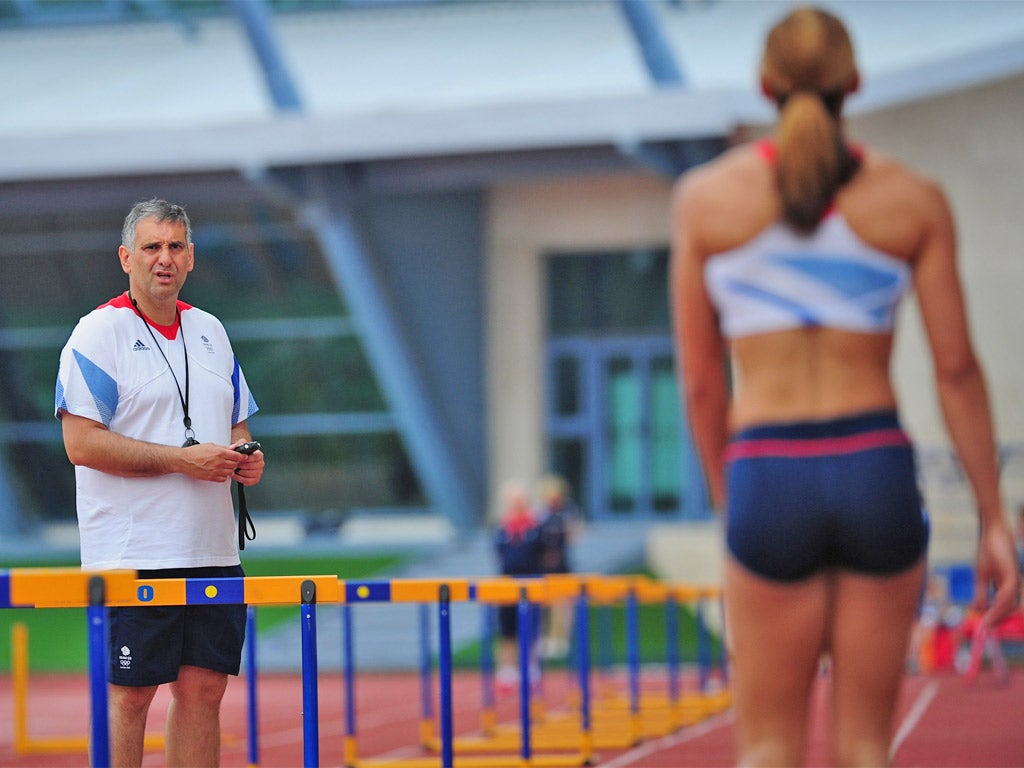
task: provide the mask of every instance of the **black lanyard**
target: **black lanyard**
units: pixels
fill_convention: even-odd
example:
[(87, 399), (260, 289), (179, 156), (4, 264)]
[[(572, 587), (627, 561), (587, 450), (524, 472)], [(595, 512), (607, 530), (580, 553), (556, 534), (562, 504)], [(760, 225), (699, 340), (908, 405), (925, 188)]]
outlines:
[(179, 310), (176, 305), (175, 314), (176, 323), (182, 340), (184, 354), (185, 382), (184, 395), (173, 368), (154, 333), (150, 324), (129, 291), (128, 296), (135, 310), (147, 329), (158, 351), (165, 361), (174, 381), (184, 413), (183, 422), (185, 430), (185, 440), (182, 447), (188, 447), (198, 444), (191, 426), (191, 420), (189, 416), (189, 367), (188, 356), (183, 327)]
[(245, 550), (245, 540), (255, 540), (256, 536), (256, 531), (254, 522), (248, 510), (245, 495), (244, 486), (236, 481), (238, 500), (238, 545), (240, 550)]
[[(184, 414), (183, 421), (186, 437), (183, 447), (189, 447), (198, 444), (191, 427), (191, 421), (188, 410), (189, 398), (189, 369), (187, 348), (180, 313), (176, 306), (176, 322), (181, 336), (185, 360), (185, 388), (183, 393), (175, 373), (153, 332), (150, 324), (129, 291), (128, 295), (135, 310), (146, 327), (155, 345), (168, 366), (177, 389)], [(238, 531), (238, 539), (239, 549), (244, 550), (246, 540), (254, 540), (256, 536), (255, 526), (251, 516), (248, 511), (245, 497), (244, 488), (240, 483), (236, 483), (237, 487), (239, 512)]]

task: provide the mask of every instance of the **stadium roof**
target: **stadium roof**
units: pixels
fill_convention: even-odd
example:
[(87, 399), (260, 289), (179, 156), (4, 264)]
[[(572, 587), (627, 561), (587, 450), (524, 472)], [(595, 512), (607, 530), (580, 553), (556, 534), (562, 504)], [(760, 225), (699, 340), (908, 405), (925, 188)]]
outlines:
[[(87, 24), (4, 24), (0, 33), (0, 182), (188, 170), (256, 170), (273, 166), (611, 146), (626, 154), (641, 143), (725, 136), (739, 124), (764, 122), (771, 114), (756, 88), (757, 59), (766, 29), (793, 4), (782, 0), (653, 0), (648, 4), (679, 71), (678, 83), (660, 86), (651, 76), (620, 3), (610, 0), (520, 0), (322, 4), (304, 12), (274, 12), (263, 47), (274, 51), (296, 99), (292, 107), (275, 104), (256, 45), (235, 13), (247, 0), (222, 4), (227, 13)], [(1024, 3), (1019, 0), (834, 0), (823, 4), (839, 13), (850, 27), (862, 66), (863, 90), (849, 104), (851, 112), (870, 111), (1024, 73)]]

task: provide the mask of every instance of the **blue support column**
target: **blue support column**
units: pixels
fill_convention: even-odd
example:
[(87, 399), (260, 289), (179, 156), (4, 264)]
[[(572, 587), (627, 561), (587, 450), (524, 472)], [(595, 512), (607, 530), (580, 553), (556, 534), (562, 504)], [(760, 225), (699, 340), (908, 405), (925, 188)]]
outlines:
[(466, 478), (459, 470), (454, 452), (448, 445), (437, 414), (431, 404), (409, 348), (400, 330), (392, 304), (384, 287), (372, 268), (369, 257), (358, 236), (348, 211), (327, 209), (328, 190), (313, 190), (323, 202), (319, 205), (307, 205), (304, 211), (306, 220), (318, 238), (335, 281), (343, 295), (376, 376), (395, 414), (397, 426), (405, 441), (409, 456), (433, 506), (451, 521), (457, 531), (470, 531), (477, 523)]
[(518, 664), (520, 676), (519, 685), (519, 702), (521, 733), (521, 757), (524, 765), (528, 765), (531, 759), (532, 752), (531, 741), (530, 696), (531, 683), (530, 676), (530, 663), (531, 641), (533, 630), (531, 605), (528, 600), (526, 588), (521, 588), (517, 609)]
[(485, 711), (492, 711), (495, 704), (494, 688), (495, 676), (494, 644), (496, 616), (496, 608), (490, 604), (481, 604), (481, 630), (480, 653), (480, 667), (482, 687), (482, 706)]
[(97, 768), (102, 768), (110, 765), (110, 752), (107, 677), (107, 631), (105, 597), (105, 584), (102, 576), (97, 575), (90, 578), (88, 585), (88, 604), (87, 608), (91, 705), (91, 764)]
[(633, 33), (648, 71), (654, 82), (660, 86), (671, 85), (685, 85), (684, 80), (672, 50), (662, 32), (653, 3), (642, 0), (619, 0), (618, 4)]
[(591, 754), (592, 741), (590, 668), (591, 664), (590, 651), (589, 604), (585, 585), (581, 585), (575, 605), (576, 651), (576, 660), (579, 690), (580, 694), (580, 723), (584, 741), (584, 757), (589, 761)]
[(318, 673), (316, 635), (316, 585), (312, 580), (305, 580), (301, 586), (301, 639), (303, 722), (303, 742), (304, 768), (316, 768), (319, 764), (319, 748)]
[(272, 15), (265, 0), (232, 0), (232, 4), (250, 40), (255, 55), (261, 66), (267, 86), (276, 108), (279, 112), (298, 112), (302, 110), (300, 97), (280, 51), (274, 32)]
[(439, 667), (440, 689), (441, 751), (441, 768), (452, 768), (454, 761), (454, 740), (452, 682), (452, 655), (450, 601), (450, 586), (443, 583), (439, 588), (438, 612), (439, 620)]
[(248, 704), (249, 764), (254, 766), (259, 764), (257, 680), (257, 642), (256, 607), (248, 604), (247, 611), (246, 659)]
[[(650, 0), (618, 0), (617, 4), (634, 38), (650, 78), (658, 88), (685, 88), (689, 85), (684, 71), (680, 68), (677, 57), (663, 31), (658, 15), (658, 4)], [(665, 142), (623, 142), (618, 146), (621, 152), (646, 164), (659, 173), (672, 179), (688, 168), (712, 157), (724, 149), (724, 144), (718, 147), (719, 140), (681, 140)]]

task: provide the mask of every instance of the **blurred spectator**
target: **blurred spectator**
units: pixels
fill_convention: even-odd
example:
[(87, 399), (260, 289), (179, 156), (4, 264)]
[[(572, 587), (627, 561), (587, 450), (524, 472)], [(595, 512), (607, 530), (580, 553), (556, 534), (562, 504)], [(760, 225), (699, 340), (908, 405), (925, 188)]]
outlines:
[[(561, 574), (570, 573), (572, 569), (569, 554), (570, 545), (578, 533), (581, 523), (579, 511), (572, 499), (568, 483), (560, 476), (548, 474), (539, 481), (537, 489), (541, 550), (541, 573), (546, 574)], [(541, 644), (541, 654), (546, 658), (558, 658), (565, 655), (569, 648), (569, 638), (572, 626), (572, 604), (568, 602), (558, 602), (550, 607), (547, 613), (546, 632)]]
[[(495, 546), (501, 574), (508, 576), (536, 576), (540, 574), (541, 558), (540, 530), (524, 486), (517, 482), (509, 482), (501, 490), (501, 513), (500, 526), (495, 537)], [(507, 693), (514, 688), (519, 679), (518, 658), (518, 609), (516, 604), (498, 606), (499, 634), (497, 685), (499, 692)], [(531, 677), (535, 674), (531, 657)]]

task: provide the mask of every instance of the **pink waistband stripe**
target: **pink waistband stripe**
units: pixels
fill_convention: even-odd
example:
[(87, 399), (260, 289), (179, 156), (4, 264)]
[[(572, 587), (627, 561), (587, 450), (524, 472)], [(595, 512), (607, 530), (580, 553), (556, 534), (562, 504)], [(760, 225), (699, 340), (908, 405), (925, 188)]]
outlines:
[(775, 439), (771, 438), (743, 440), (727, 445), (724, 458), (728, 461), (744, 458), (773, 457), (794, 458), (823, 456), (845, 454), (885, 447), (906, 447), (910, 445), (909, 439), (901, 429), (887, 429), (867, 433), (837, 437), (802, 439)]

